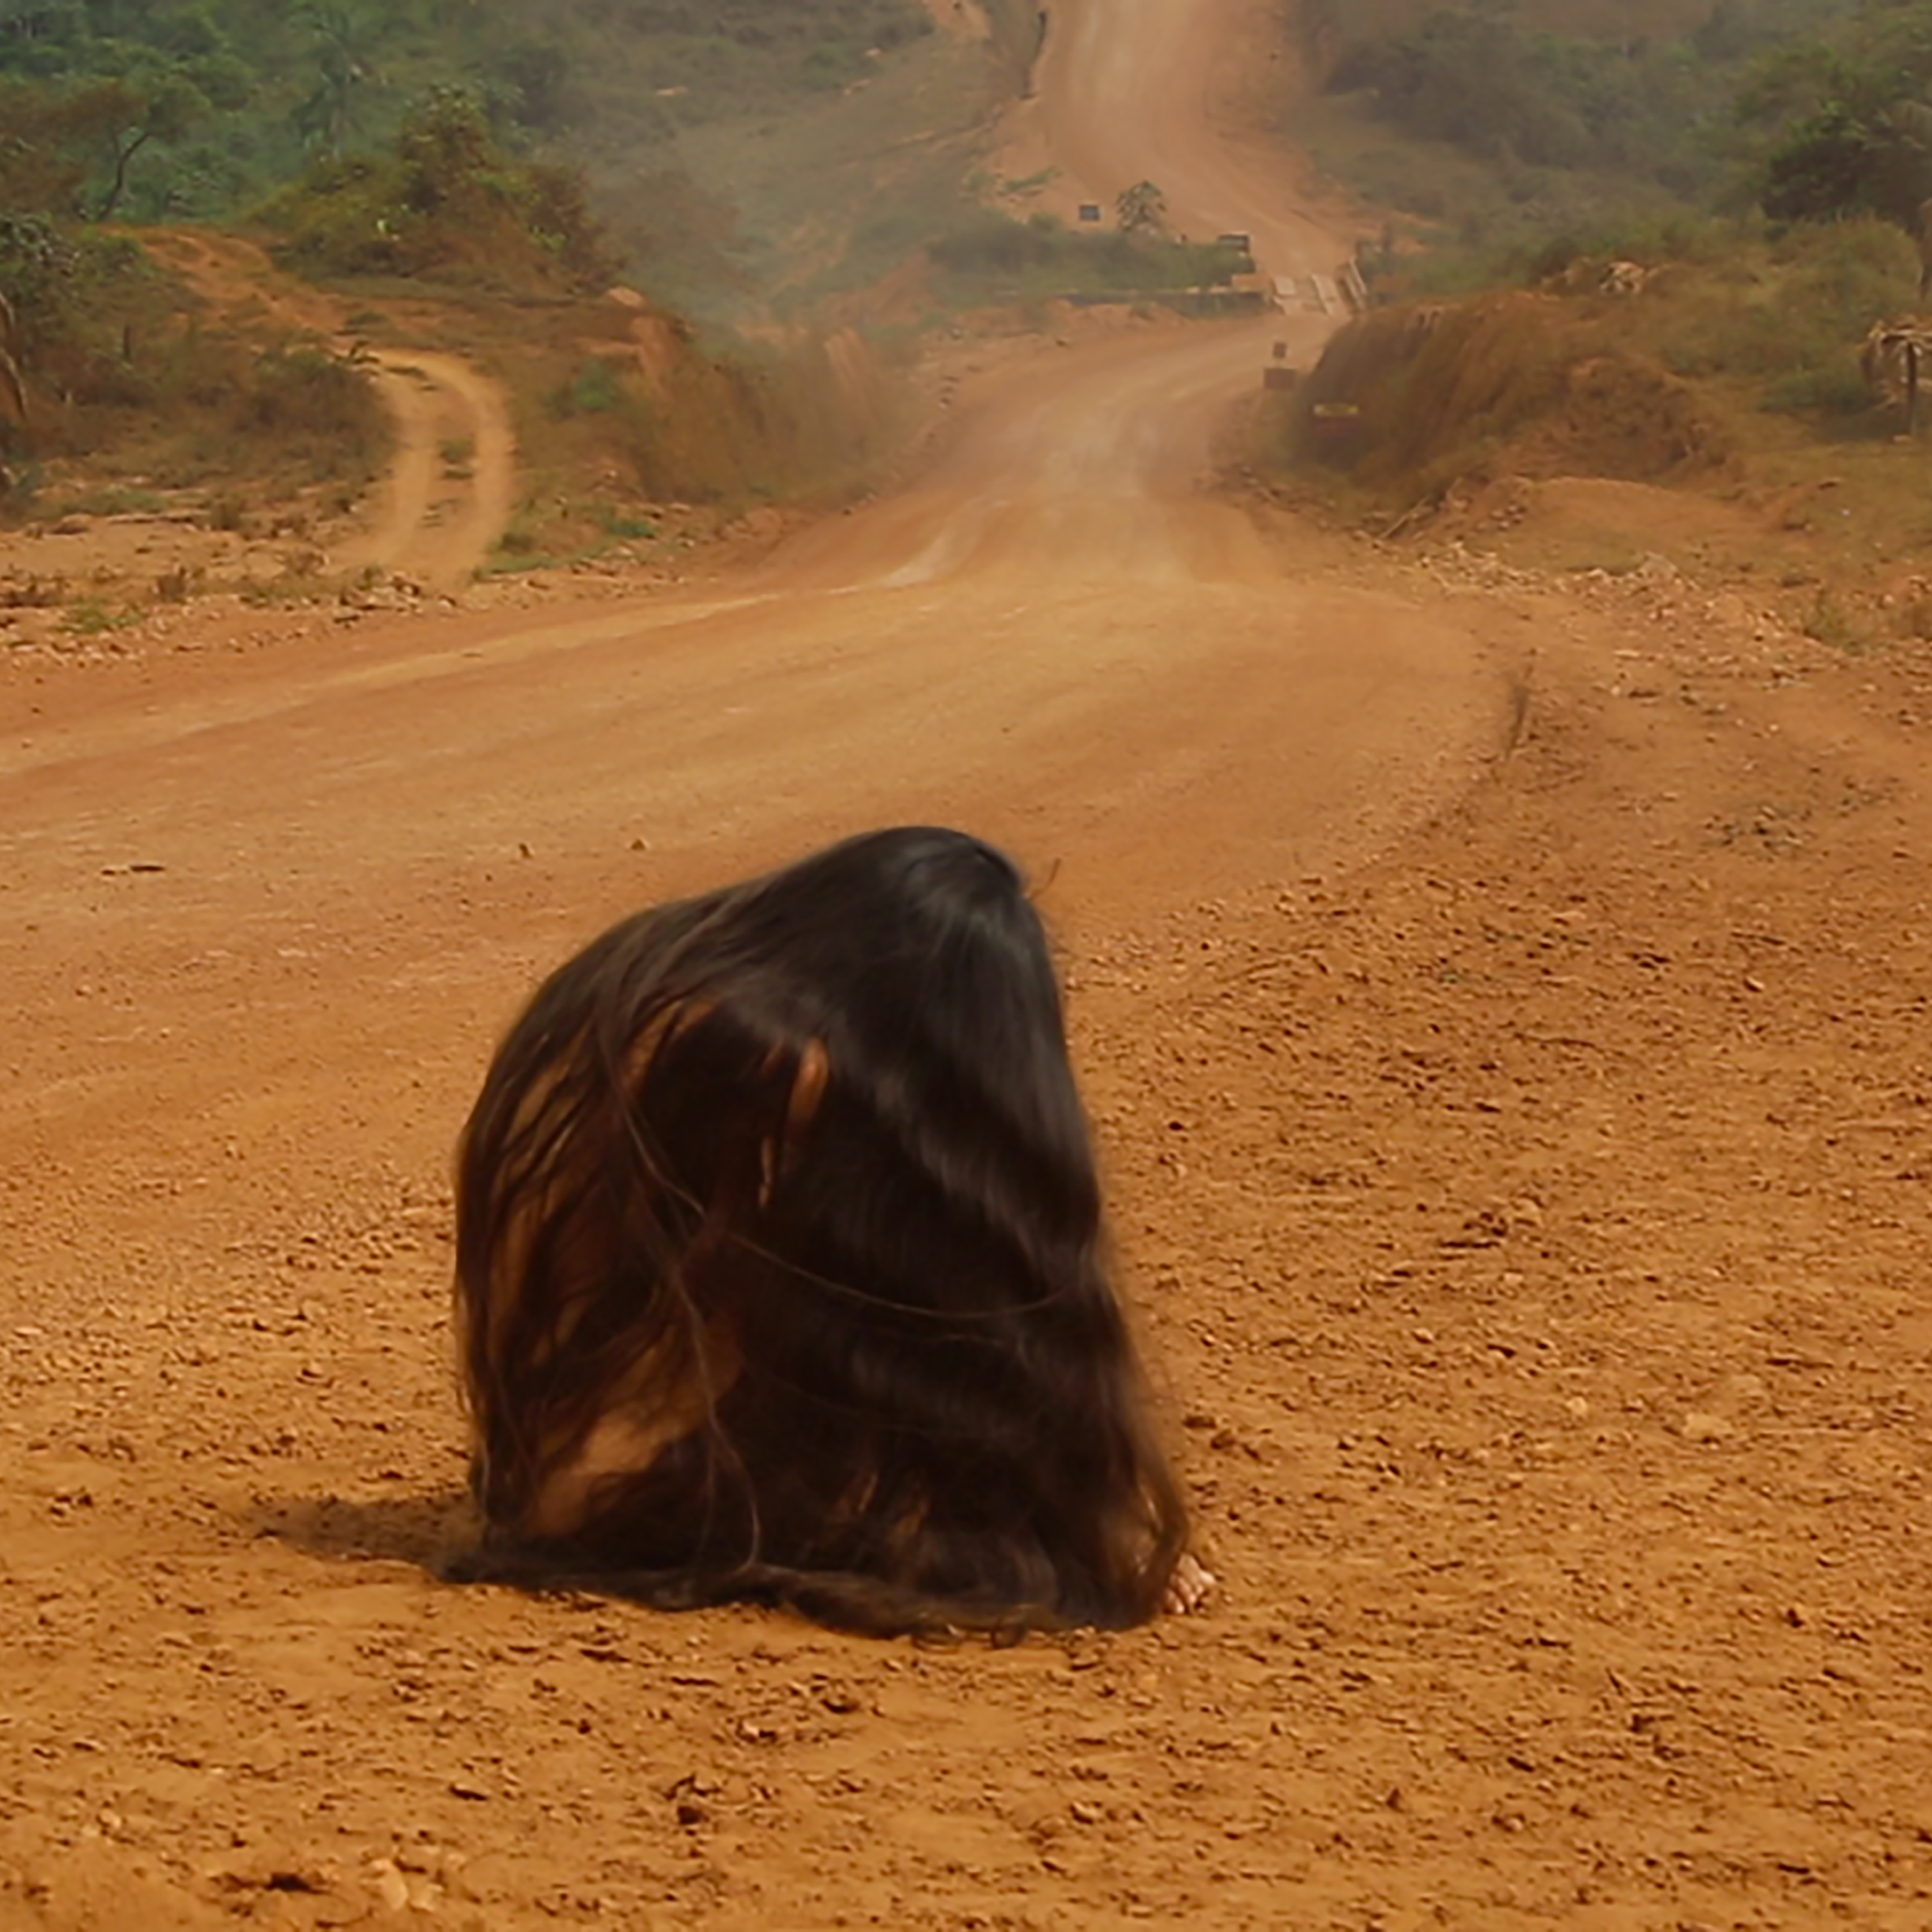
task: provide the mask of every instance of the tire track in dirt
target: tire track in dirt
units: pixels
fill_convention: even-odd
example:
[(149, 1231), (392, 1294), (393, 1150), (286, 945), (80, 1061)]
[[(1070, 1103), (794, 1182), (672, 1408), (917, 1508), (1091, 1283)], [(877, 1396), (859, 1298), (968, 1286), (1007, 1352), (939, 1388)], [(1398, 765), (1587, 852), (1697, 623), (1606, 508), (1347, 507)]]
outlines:
[(397, 444), (362, 529), (338, 548), (331, 560), (340, 571), (394, 572), (442, 592), (459, 589), (483, 563), (508, 524), (514, 501), (517, 451), (507, 400), (500, 387), (464, 359), (441, 352), (368, 346), (348, 327), (341, 303), (282, 274), (258, 246), (240, 237), (189, 230), (141, 232), (142, 244), (178, 273), (222, 316), (244, 328), (268, 326), (319, 336), (364, 363), (392, 422)]

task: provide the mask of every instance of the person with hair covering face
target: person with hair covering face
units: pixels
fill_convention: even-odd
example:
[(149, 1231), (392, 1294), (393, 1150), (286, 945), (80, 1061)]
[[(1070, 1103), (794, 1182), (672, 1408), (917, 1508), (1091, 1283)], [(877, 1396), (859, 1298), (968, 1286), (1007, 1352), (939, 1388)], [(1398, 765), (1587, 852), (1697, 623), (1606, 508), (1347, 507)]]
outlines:
[(1204, 1600), (1213, 1580), (1186, 1551), (1184, 1505), (1155, 1432), (1131, 1338), (1106, 1270), (1100, 1193), (1045, 933), (1010, 859), (962, 832), (909, 827), (859, 836), (775, 874), (640, 914), (606, 933), (546, 982), (500, 1048), (460, 1142), (458, 1175), (457, 1324), (484, 1535), (454, 1574), (537, 1586), (587, 1586), (670, 1607), (748, 1598), (868, 1632), (1130, 1625)]

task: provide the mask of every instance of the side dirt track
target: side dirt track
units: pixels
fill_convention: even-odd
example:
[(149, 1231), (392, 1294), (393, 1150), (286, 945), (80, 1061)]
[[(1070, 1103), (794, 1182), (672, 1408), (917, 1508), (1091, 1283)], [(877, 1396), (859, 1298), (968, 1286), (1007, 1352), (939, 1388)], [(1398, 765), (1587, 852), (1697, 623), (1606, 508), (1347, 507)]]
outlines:
[[(445, 592), (462, 586), (484, 562), (508, 523), (514, 501), (516, 452), (508, 400), (497, 385), (460, 357), (419, 349), (376, 348), (356, 341), (340, 302), (278, 271), (260, 247), (241, 238), (200, 229), (144, 232), (143, 244), (180, 272), (217, 314), (233, 321), (308, 334), (362, 356), (393, 423), (396, 448), (362, 528), (352, 532), (329, 562), (339, 573), (393, 573), (430, 589)], [(451, 448), (464, 451), (460, 465), (443, 460)]]
[[(224, 1926), (1070, 1928), (1909, 1928), (1932, 1923), (1926, 1300), (1931, 677), (1916, 663), (1836, 658), (1726, 593), (1661, 569), (1612, 581), (1399, 559), (1203, 492), (1214, 401), (1252, 384), (1268, 337), (1237, 328), (1097, 344), (988, 384), (923, 484), (701, 588), (513, 615), (451, 612), (319, 639), (300, 626), (93, 664), (0, 664), (0, 916), (14, 1017), (0, 1064), (0, 1926), (98, 1932)], [(927, 818), (973, 825), (1024, 857), (1065, 952), (1077, 1057), (1102, 1143), (1118, 1242), (1223, 1600), (1204, 1618), (989, 1652), (850, 1641), (751, 1610), (669, 1618), (605, 1600), (444, 1587), (429, 1572), (460, 1526), (463, 1447), (447, 1354), (448, 1149), (497, 1032), (541, 970), (630, 907), (784, 858), (857, 826)], [(1623, 506), (1670, 539), (1672, 500), (1632, 491)], [(1054, 32), (1081, 46), (1083, 9), (1056, 0)]]

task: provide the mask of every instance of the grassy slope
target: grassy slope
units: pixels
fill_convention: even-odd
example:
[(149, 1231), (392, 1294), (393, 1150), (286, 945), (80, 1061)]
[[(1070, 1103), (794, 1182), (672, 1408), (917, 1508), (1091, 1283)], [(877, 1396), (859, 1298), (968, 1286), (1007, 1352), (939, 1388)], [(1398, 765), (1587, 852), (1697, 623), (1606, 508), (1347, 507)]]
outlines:
[[(432, 87), (458, 82), (486, 93), (502, 140), (525, 151), (589, 163), (620, 242), (632, 232), (644, 243), (631, 277), (722, 320), (764, 311), (764, 286), (819, 292), (884, 272), (954, 218), (1000, 75), (988, 52), (934, 33), (916, 0), (733, 0), (697, 7), (644, 0), (622, 10), (510, 2), (481, 19), (454, 0), (407, 0), (356, 16), (370, 58), (341, 132), (348, 151), (385, 143), (406, 104)], [(403, 304), (425, 340), (470, 349), (511, 385), (538, 513), (525, 515), (538, 548), (571, 552), (639, 520), (639, 504), (674, 497), (726, 504), (856, 487), (891, 440), (889, 371), (877, 367), (851, 422), (810, 340), (779, 350), (706, 348), (666, 317), (645, 356), (622, 314), (565, 298), (508, 305), (475, 289), (390, 280), (353, 291), (373, 328)], [(87, 382), (43, 356), (37, 420), (13, 452), (14, 516), (58, 510), (99, 486), (187, 488), (200, 476), (196, 398), (218, 387), (255, 407), (254, 385), (206, 380), (202, 368), (245, 352), (146, 267), (118, 306), (90, 285), (77, 291)], [(286, 122), (311, 80), (315, 30), (298, 10), (210, 0), (220, 59), (245, 44), (256, 66), (246, 100), (200, 124), (190, 139), (144, 148), (131, 200), (154, 212), (180, 183), (206, 212), (302, 160)], [(147, 10), (125, 6), (112, 40), (104, 5), (72, 16), (66, 44), (14, 44), (0, 20), (0, 74), (58, 88), (86, 87), (165, 23)], [(520, 70), (548, 76), (548, 94), (510, 102), (503, 89)], [(258, 488), (307, 488), (308, 470), (271, 480), (266, 447)], [(221, 418), (232, 470), (244, 423)], [(53, 410), (50, 383), (88, 398)]]
[[(1861, 374), (1858, 350), (1871, 321), (1911, 308), (1918, 278), (1916, 251), (1894, 226), (1870, 218), (1772, 236), (1727, 234), (1683, 259), (1661, 259), (1638, 296), (1601, 292), (1602, 261), (1582, 259), (1544, 287), (1492, 292), (1451, 304), (1401, 304), (1376, 310), (1339, 336), (1297, 397), (1263, 398), (1254, 416), (1252, 451), (1263, 469), (1354, 522), (1448, 533), (1509, 553), (1515, 517), (1539, 483), (1574, 477), (1668, 485), (1721, 503), (1755, 553), (1787, 556), (1772, 578), (1790, 620), (1834, 644), (1858, 648), (1932, 636), (1932, 583), (1924, 573), (1932, 538), (1932, 441), (1903, 436), (1900, 411), (1874, 398)], [(1564, 567), (1626, 569), (1672, 546), (1670, 514), (1655, 513), (1642, 542), (1585, 531)], [(1681, 528), (1688, 543), (1708, 520), (1687, 510)]]
[[(0, 8), (0, 81), (75, 91), (122, 79), (138, 92), (160, 82), (190, 87), (200, 110), (137, 144), (117, 212), (124, 220), (232, 220), (288, 183), (312, 155), (378, 151), (432, 88), (458, 87), (485, 101), (499, 138), (536, 158), (587, 165), (620, 240), (639, 244), (638, 279), (718, 310), (795, 274), (796, 255), (822, 272), (857, 238), (868, 262), (880, 260), (892, 239), (868, 228), (872, 157), (888, 155), (888, 189), (933, 214), (967, 167), (958, 146), (1012, 75), (1000, 51), (967, 47), (936, 32), (921, 0), (399, 0), (382, 8), (272, 5), (268, 0), (205, 0), (192, 10), (128, 0), (77, 0), (16, 21)], [(105, 142), (88, 137), (76, 151), (91, 166), (77, 203), (89, 212), (105, 205), (113, 178)]]
[[(1513, 16), (1526, 26), (1543, 32), (1606, 38), (1678, 36), (1700, 26), (1711, 11), (1712, 0), (1517, 0)], [(1352, 38), (1378, 38), (1401, 33), (1418, 25), (1428, 14), (1456, 0), (1346, 0), (1346, 30)]]
[[(1730, 114), (1736, 92), (1756, 54), (1777, 38), (1810, 32), (1846, 15), (1855, 0), (1521, 0), (1503, 10), (1471, 0), (1284, 0), (1284, 16), (1310, 50), (1318, 82), (1360, 74), (1373, 56), (1445, 14), (1498, 23), (1531, 76), (1565, 75), (1546, 90), (1534, 78), (1511, 87), (1489, 69), (1468, 77), (1468, 86), (1486, 93), (1467, 145), (1423, 137), (1369, 88), (1282, 95), (1277, 112), (1320, 166), (1407, 221), (1400, 224), (1441, 256), (1434, 286), (1478, 280), (1498, 255), (1560, 230), (1586, 238), (1716, 205), (1741, 205), (1744, 164)], [(1550, 128), (1529, 108), (1552, 106), (1580, 152), (1561, 158), (1547, 152)], [(1730, 23), (1721, 34), (1708, 32), (1720, 16)]]
[(849, 91), (802, 94), (749, 113), (695, 119), (656, 143), (599, 142), (591, 161), (602, 208), (617, 236), (650, 236), (663, 212), (652, 200), (667, 173), (686, 175), (711, 201), (710, 236), (672, 230), (664, 238), (698, 268), (706, 239), (736, 274), (732, 280), (685, 272), (653, 277), (648, 254), (641, 268), (647, 283), (688, 307), (716, 311), (769, 292), (785, 307), (805, 297), (878, 279), (958, 220), (964, 206), (962, 183), (974, 164), (994, 100), (994, 76), (982, 49), (935, 35), (880, 60)]

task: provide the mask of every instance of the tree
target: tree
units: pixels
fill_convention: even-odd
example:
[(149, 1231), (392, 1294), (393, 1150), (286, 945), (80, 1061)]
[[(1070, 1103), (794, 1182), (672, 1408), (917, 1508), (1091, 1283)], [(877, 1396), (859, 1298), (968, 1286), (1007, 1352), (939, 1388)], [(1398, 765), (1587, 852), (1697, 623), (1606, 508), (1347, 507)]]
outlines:
[(316, 84), (295, 110), (295, 124), (305, 145), (332, 158), (340, 155), (354, 130), (357, 110), (364, 89), (379, 79), (374, 56), (374, 28), (368, 16), (351, 8), (337, 4), (314, 4), (304, 9), (301, 16), (313, 32), (310, 52), (316, 64)]
[(266, 217), (286, 231), (288, 258), (321, 273), (452, 276), (516, 288), (602, 290), (615, 274), (576, 174), (520, 159), (497, 145), (478, 100), (460, 89), (437, 88), (408, 116), (388, 153), (312, 162), (306, 176), (268, 206)]
[(88, 91), (106, 149), (111, 170), (110, 182), (92, 218), (99, 223), (112, 220), (125, 193), (132, 162), (151, 142), (178, 141), (212, 112), (210, 102), (194, 82), (181, 68), (154, 67), (140, 81), (113, 80)]
[(51, 215), (38, 212), (0, 212), (0, 297), (8, 303), (10, 342), (16, 356), (24, 360), (28, 345), (57, 330), (69, 305), (80, 268), (79, 257), (68, 233)]
[(1932, 187), (1932, 0), (1904, 0), (1904, 3), (1862, 12), (1836, 43), (1789, 42), (1757, 64), (1739, 93), (1736, 111), (1741, 124), (1760, 130), (1763, 143), (1759, 178), (1760, 204), (1775, 220), (1825, 219), (1855, 212), (1876, 212), (1917, 234), (1921, 208)]
[(0, 401), (10, 404), (14, 421), (23, 428), (28, 422), (28, 412), (17, 324), (13, 306), (4, 292), (0, 291)]
[(0, 422), (24, 428), (28, 423), (28, 372), (38, 350), (71, 333), (74, 320), (74, 290), (79, 266), (75, 249), (51, 214), (36, 212), (0, 212)]
[(397, 152), (403, 169), (404, 200), (414, 212), (429, 216), (470, 206), (482, 213), (483, 205), (504, 200), (509, 182), (503, 157), (495, 146), (485, 114), (475, 97), (461, 88), (437, 86), (406, 119), (398, 139)]

